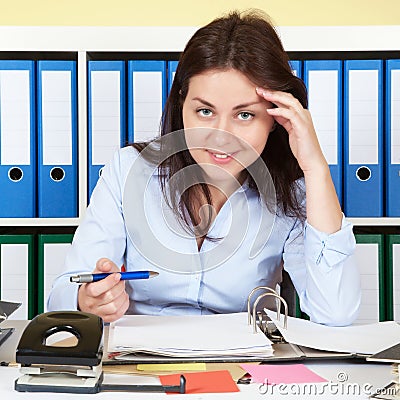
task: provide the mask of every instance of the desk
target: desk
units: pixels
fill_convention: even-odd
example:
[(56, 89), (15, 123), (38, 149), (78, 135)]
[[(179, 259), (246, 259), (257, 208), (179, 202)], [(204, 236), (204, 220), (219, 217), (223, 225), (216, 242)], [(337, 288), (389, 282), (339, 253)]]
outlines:
[[(199, 400), (232, 399), (241, 399), (245, 400), (274, 398), (291, 399), (368, 399), (368, 395), (373, 393), (377, 389), (383, 389), (392, 379), (390, 364), (366, 363), (350, 360), (335, 361), (331, 360), (305, 362), (305, 364), (312, 370), (330, 381), (326, 383), (278, 386), (264, 386), (257, 384), (239, 385), (240, 393), (203, 394), (173, 395), (183, 399)], [(43, 393), (19, 393), (14, 390), (14, 381), (20, 376), (19, 369), (14, 367), (0, 367), (0, 398), (9, 400), (20, 399), (41, 400), (74, 399), (119, 399), (123, 396), (130, 399), (166, 399), (169, 395), (162, 393), (100, 393), (95, 395)], [(15, 326), (16, 330), (0, 348), (0, 360), (10, 360), (9, 356), (15, 358), (15, 348), (26, 322), (8, 320), (1, 325), (7, 327)], [(151, 384), (159, 384), (158, 379), (154, 377), (110, 375), (106, 374), (105, 383)]]

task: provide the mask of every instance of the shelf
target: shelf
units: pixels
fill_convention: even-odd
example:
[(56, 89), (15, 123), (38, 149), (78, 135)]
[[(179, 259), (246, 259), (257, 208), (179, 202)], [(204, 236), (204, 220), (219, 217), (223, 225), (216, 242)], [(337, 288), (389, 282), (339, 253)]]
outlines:
[[(31, 227), (36, 226), (78, 226), (82, 220), (79, 218), (0, 218), (0, 226), (27, 226)], [(354, 218), (348, 217), (347, 219), (355, 226), (400, 226), (400, 217), (395, 217), (391, 218), (387, 217), (378, 218)]]
[[(183, 50), (188, 40), (198, 28), (193, 26), (179, 27), (62, 27), (53, 26), (41, 27), (1, 26), (0, 31), (0, 51), (74, 51), (101, 51), (110, 52), (127, 51), (174, 52)], [(400, 25), (384, 26), (282, 26), (276, 28), (287, 51), (389, 51), (399, 49)]]
[[(28, 57), (32, 54), (39, 59), (44, 56), (58, 58), (64, 55), (77, 60), (78, 136), (78, 159), (79, 183), (78, 196), (78, 218), (17, 218), (0, 218), (0, 227), (64, 227), (74, 227), (79, 225), (85, 212), (87, 203), (87, 79), (87, 61), (94, 55), (108, 55), (119, 57), (118, 53), (128, 53), (159, 52), (164, 53), (181, 52), (189, 39), (198, 28), (191, 26), (169, 27), (143, 27), (127, 26), (123, 27), (47, 26), (0, 26), (0, 55), (6, 58), (13, 54), (20, 57)], [(277, 27), (277, 31), (287, 52), (322, 52), (394, 52), (399, 49), (400, 25), (384, 26), (285, 26)], [(355, 226), (400, 226), (400, 217), (396, 218), (348, 218)]]
[(0, 218), (0, 227), (39, 227), (37, 226), (44, 227), (50, 226), (53, 227), (57, 227), (64, 226), (75, 227), (79, 225), (82, 219), (79, 218)]
[(380, 217), (370, 218), (372, 217), (366, 218), (354, 218), (348, 217), (347, 219), (355, 226), (400, 226), (400, 217)]

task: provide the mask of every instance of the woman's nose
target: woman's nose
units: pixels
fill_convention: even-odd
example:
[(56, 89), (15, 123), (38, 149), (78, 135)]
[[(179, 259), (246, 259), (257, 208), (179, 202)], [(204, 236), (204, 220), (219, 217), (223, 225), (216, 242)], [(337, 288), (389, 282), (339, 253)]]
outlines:
[(233, 133), (232, 130), (231, 122), (230, 122), (229, 118), (221, 116), (222, 117), (218, 118), (215, 128), (220, 131), (223, 132), (228, 132), (231, 134)]
[(215, 145), (218, 148), (223, 147), (230, 143), (232, 139), (233, 134), (227, 130), (223, 129), (219, 126), (218, 128), (212, 130), (211, 134), (212, 140), (212, 141)]

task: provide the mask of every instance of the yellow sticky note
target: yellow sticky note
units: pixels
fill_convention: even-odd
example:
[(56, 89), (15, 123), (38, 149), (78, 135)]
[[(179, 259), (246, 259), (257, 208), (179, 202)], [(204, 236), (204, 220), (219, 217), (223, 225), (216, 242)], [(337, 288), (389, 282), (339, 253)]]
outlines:
[(137, 370), (142, 371), (206, 371), (206, 363), (168, 363), (166, 364), (137, 364)]

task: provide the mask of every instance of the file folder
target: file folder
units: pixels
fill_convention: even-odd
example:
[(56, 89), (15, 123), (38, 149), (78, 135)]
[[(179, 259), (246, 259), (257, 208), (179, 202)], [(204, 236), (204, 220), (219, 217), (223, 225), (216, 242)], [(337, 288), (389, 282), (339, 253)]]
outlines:
[(10, 318), (15, 319), (24, 320), (33, 318), (35, 314), (34, 299), (35, 282), (34, 267), (34, 240), (33, 235), (0, 235), (0, 298), (4, 301), (19, 302), (23, 304), (14, 312)]
[(303, 78), (302, 69), (302, 62), (298, 60), (290, 60), (290, 66), (294, 75), (302, 79)]
[(36, 217), (36, 161), (35, 128), (35, 101), (34, 97), (35, 89), (35, 66), (33, 61), (15, 60), (0, 60), (0, 185), (1, 189), (0, 204), (0, 217), (7, 218), (15, 218), (24, 217), (29, 218)]
[(304, 80), (308, 90), (309, 104), (309, 108), (321, 148), (326, 159), (329, 165), (331, 175), (340, 204), (342, 205), (342, 144), (343, 140), (342, 123), (342, 62), (339, 60), (312, 60), (304, 62)]
[(359, 316), (355, 323), (373, 323), (386, 320), (385, 287), (384, 262), (384, 235), (380, 234), (360, 234), (355, 235), (357, 244), (356, 245), (355, 256), (356, 262), (360, 272), (361, 282), (361, 302)]
[(77, 124), (77, 96), (76, 61), (55, 61), (38, 61), (37, 91), (38, 95), (37, 107), (38, 111), (38, 217), (43, 218), (66, 218), (78, 216), (78, 170), (77, 155), (78, 151)]
[(154, 60), (132, 60), (128, 62), (128, 138), (129, 142), (146, 142), (159, 136), (162, 113), (165, 104), (167, 92), (167, 82), (166, 62)]
[[(273, 355), (272, 343), (261, 330), (253, 331), (252, 326), (247, 323), (247, 312), (236, 313), (203, 315), (172, 315), (168, 316), (158, 315), (125, 315), (110, 326), (107, 352), (114, 354), (115, 360), (138, 363), (137, 357), (146, 356), (152, 358), (164, 359), (165, 363), (190, 362), (198, 360), (203, 362), (207, 360), (213, 362), (262, 361), (266, 360)], [(160, 336), (160, 329), (165, 333)]]
[(387, 235), (386, 240), (387, 276), (387, 320), (395, 320), (396, 322), (400, 322), (400, 235)]
[(386, 205), (386, 216), (391, 217), (400, 217), (400, 59), (395, 60), (387, 60), (386, 69), (386, 189), (385, 193)]
[(119, 148), (125, 146), (127, 141), (125, 116), (126, 104), (125, 64), (124, 61), (89, 61), (88, 64), (88, 175), (88, 199), (89, 199), (100, 175), (103, 167), (112, 157), (113, 153)]
[[(397, 342), (400, 328), (397, 324), (389, 321), (363, 325), (343, 327), (332, 327), (288, 316), (288, 303), (272, 288), (261, 286), (253, 289), (249, 295), (247, 302), (247, 312), (233, 314), (227, 319), (222, 315), (207, 316), (201, 315), (194, 318), (199, 320), (188, 322), (187, 317), (176, 317), (174, 321), (153, 316), (129, 316), (112, 324), (108, 346), (105, 350), (106, 356), (103, 360), (104, 366), (129, 362), (139, 364), (177, 363), (177, 355), (182, 361), (191, 363), (206, 362), (261, 362), (265, 363), (287, 361), (303, 362), (304, 360), (327, 359), (350, 359), (355, 358), (364, 359), (368, 355)], [(192, 325), (203, 325), (212, 322), (213, 334), (228, 352), (224, 354), (208, 355), (198, 347), (194, 350), (188, 343), (179, 343), (173, 348), (165, 348), (158, 340), (152, 340), (156, 325), (164, 326), (170, 333), (177, 329), (177, 322), (182, 337), (193, 341), (194, 336), (186, 332), (194, 329), (198, 337), (199, 332)], [(227, 323), (232, 326), (229, 331), (235, 331), (235, 338), (230, 338), (231, 343), (237, 340), (236, 336), (242, 336), (238, 341), (257, 340), (256, 334), (266, 337), (271, 341), (273, 352), (261, 343), (257, 352), (250, 351), (252, 346), (242, 346), (239, 354), (237, 346), (228, 345), (221, 335), (226, 329)], [(259, 309), (260, 300), (267, 296), (279, 300), (278, 313), (265, 308)], [(132, 326), (139, 326), (150, 332), (134, 335), (145, 340), (132, 340)], [(220, 348), (215, 341), (211, 341), (212, 349)], [(210, 317), (216, 317), (215, 321), (206, 321)], [(247, 320), (247, 326), (243, 325), (241, 320)], [(266, 293), (258, 294), (263, 288)], [(118, 352), (123, 346), (124, 352)], [(228, 350), (235, 349), (234, 354)], [(342, 340), (347, 336), (349, 340)], [(249, 335), (254, 337), (244, 338)], [(140, 352), (135, 351), (140, 347)], [(365, 334), (360, 336), (361, 331)]]
[(383, 89), (382, 82), (383, 60), (346, 60), (344, 66), (345, 70), (344, 77), (344, 108), (345, 112), (344, 131), (344, 210), (346, 215), (350, 217), (383, 217), (383, 211), (383, 122), (382, 113)]
[(70, 247), (73, 238), (73, 234), (40, 234), (38, 237), (38, 294), (38, 313), (47, 312), (47, 300), (54, 281), (64, 270), (64, 263), (66, 255)]
[(174, 61), (176, 60), (172, 61), (168, 61), (168, 94), (170, 93), (172, 85), (175, 75), (178, 64), (178, 61)]

